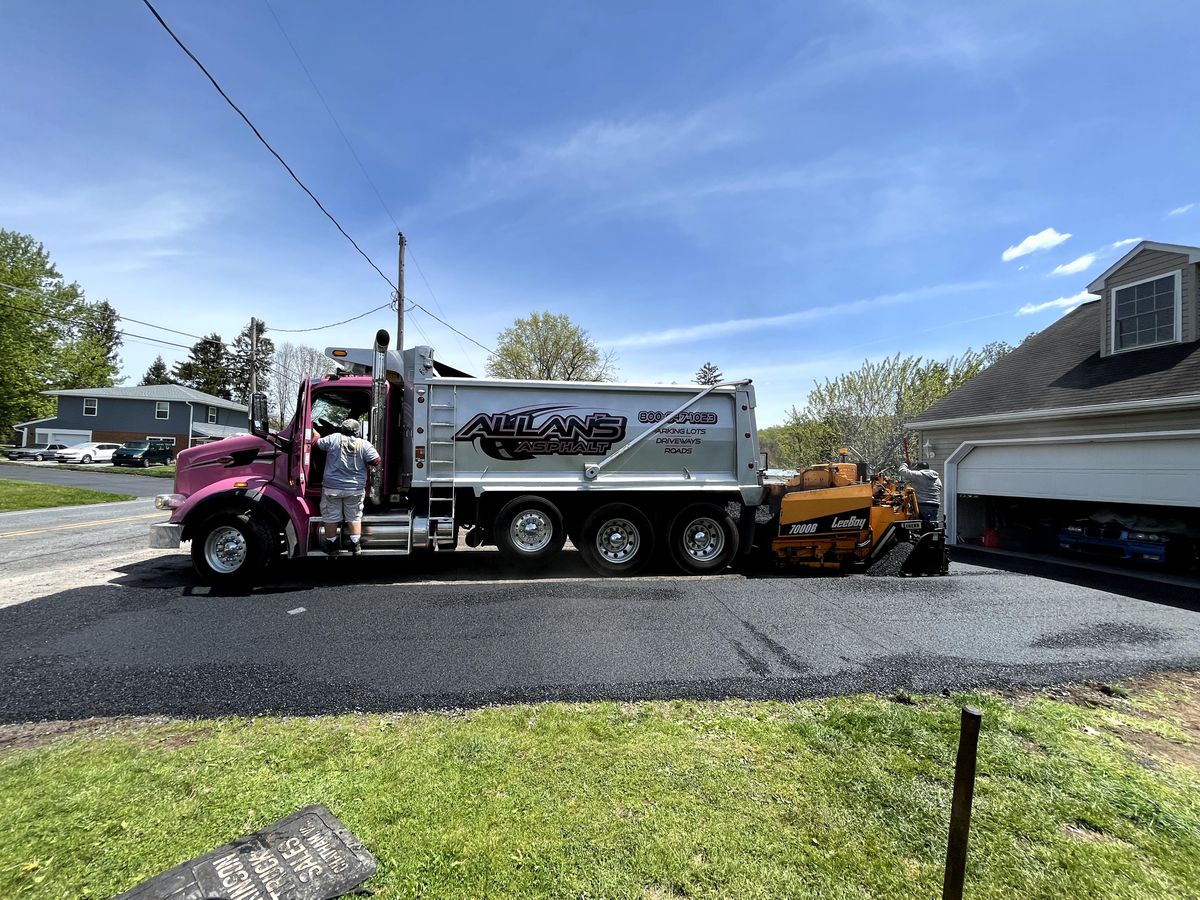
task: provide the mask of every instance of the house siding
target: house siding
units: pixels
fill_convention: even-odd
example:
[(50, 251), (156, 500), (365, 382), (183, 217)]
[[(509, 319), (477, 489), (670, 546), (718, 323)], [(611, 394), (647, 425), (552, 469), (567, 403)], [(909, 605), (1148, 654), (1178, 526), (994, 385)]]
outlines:
[(1197, 340), (1197, 265), (1189, 264), (1185, 255), (1148, 249), (1140, 253), (1106, 279), (1101, 297), (1102, 308), (1101, 355), (1106, 357), (1112, 353), (1112, 337), (1113, 291), (1126, 284), (1181, 270), (1182, 291), (1181, 338), (1184, 342)]
[(920, 442), (922, 447), (927, 440), (935, 449), (928, 459), (932, 468), (942, 474), (947, 457), (966, 441), (1014, 439), (1097, 434), (1117, 434), (1188, 430), (1200, 427), (1200, 408), (1149, 411), (1101, 416), (1052, 418), (1021, 422), (992, 423), (920, 429)]
[[(156, 401), (152, 399), (98, 397), (97, 414), (85, 416), (83, 412), (85, 396), (59, 395), (58, 400), (58, 412), (56, 416), (34, 427), (45, 430), (54, 429), (90, 430), (94, 441), (122, 442), (144, 439), (148, 436), (175, 437), (177, 447), (188, 447), (192, 424), (208, 424), (208, 405), (202, 401), (191, 401), (191, 409), (186, 401), (169, 400), (168, 417), (163, 419), (156, 418)], [(216, 424), (244, 428), (247, 423), (247, 412), (217, 406)]]

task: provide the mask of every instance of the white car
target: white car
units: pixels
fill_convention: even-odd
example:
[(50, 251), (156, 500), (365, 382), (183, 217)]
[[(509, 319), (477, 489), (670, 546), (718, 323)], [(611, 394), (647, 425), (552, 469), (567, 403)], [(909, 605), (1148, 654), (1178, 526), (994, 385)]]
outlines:
[(61, 463), (71, 463), (88, 464), (94, 462), (110, 462), (113, 454), (122, 445), (115, 443), (107, 443), (90, 442), (74, 445), (58, 452), (54, 458)]

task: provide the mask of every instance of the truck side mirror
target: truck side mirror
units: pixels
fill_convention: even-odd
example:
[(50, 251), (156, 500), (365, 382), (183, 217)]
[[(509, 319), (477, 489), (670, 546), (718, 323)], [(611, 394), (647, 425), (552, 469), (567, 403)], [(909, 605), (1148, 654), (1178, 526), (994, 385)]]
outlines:
[(266, 394), (259, 392), (252, 395), (250, 400), (249, 415), (249, 424), (251, 433), (259, 437), (266, 438), (269, 434), (269, 417), (268, 402)]
[(766, 471), (768, 467), (768, 451), (761, 451), (759, 454), (759, 471)]

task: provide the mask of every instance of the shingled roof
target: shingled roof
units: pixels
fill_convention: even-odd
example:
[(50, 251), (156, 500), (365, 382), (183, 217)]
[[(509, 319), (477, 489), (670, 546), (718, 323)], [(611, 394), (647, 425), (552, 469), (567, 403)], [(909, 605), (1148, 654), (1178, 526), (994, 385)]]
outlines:
[(1200, 341), (1174, 344), (1100, 357), (1101, 301), (1094, 301), (1084, 304), (1029, 339), (961, 387), (937, 402), (911, 425), (962, 418), (1081, 407), (1123, 402), (1154, 400), (1200, 394)]

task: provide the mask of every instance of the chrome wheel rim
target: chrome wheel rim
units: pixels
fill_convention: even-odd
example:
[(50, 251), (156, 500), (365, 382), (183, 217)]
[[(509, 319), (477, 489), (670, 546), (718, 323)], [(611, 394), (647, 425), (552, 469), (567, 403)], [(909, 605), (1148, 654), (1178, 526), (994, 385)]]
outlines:
[(213, 530), (205, 540), (204, 552), (206, 563), (216, 572), (226, 574), (234, 573), (245, 563), (247, 555), (247, 545), (245, 537), (237, 528), (225, 524)]
[(512, 521), (509, 531), (512, 545), (521, 552), (534, 553), (548, 547), (553, 537), (553, 525), (545, 512), (537, 509), (521, 511)]
[(604, 522), (596, 532), (595, 544), (598, 554), (605, 560), (614, 564), (625, 564), (635, 557), (640, 547), (640, 534), (636, 526), (625, 518), (614, 518)]
[(690, 521), (684, 529), (682, 534), (683, 548), (688, 557), (699, 562), (708, 562), (718, 557), (723, 551), (725, 544), (725, 531), (714, 519), (707, 517), (699, 517)]

